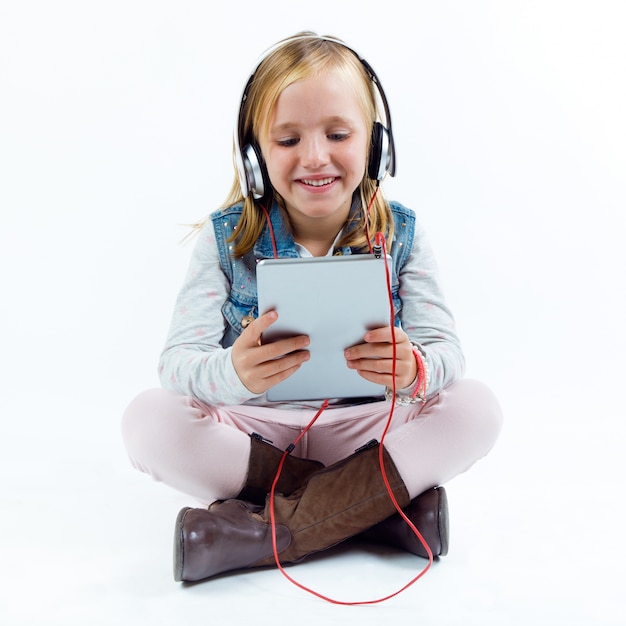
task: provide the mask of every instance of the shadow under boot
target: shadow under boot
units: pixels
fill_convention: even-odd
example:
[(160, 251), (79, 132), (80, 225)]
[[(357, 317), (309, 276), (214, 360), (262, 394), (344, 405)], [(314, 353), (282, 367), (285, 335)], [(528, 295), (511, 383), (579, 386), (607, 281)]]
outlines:
[[(304, 485), (289, 496), (274, 494), (274, 514), (278, 555), (281, 563), (297, 562), (309, 555), (324, 550), (360, 533), (392, 515), (396, 509), (390, 497), (380, 469), (379, 456), (381, 451), (389, 484), (399, 506), (406, 507), (410, 501), (405, 485), (388, 453), (374, 441), (347, 458), (312, 474)], [(274, 565), (269, 497), (263, 507), (233, 499), (218, 503), (209, 509), (183, 509), (177, 517), (174, 550), (174, 576), (177, 581), (196, 581), (236, 569)]]
[[(434, 557), (444, 556), (448, 553), (449, 537), (449, 520), (447, 496), (445, 489), (441, 486), (429, 489), (412, 500), (408, 506), (402, 509), (404, 513), (411, 521), (423, 537), (431, 550)], [(398, 512), (362, 533), (358, 537), (372, 542), (396, 547), (422, 557), (429, 558), (426, 550), (418, 537)]]

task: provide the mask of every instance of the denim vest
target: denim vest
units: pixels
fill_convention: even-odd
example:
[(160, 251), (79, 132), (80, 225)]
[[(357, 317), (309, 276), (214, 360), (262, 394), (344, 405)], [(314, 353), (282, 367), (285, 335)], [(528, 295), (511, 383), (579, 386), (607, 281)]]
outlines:
[[(252, 251), (241, 258), (234, 258), (230, 255), (235, 244), (227, 241), (237, 227), (242, 211), (242, 203), (215, 212), (211, 216), (217, 242), (221, 267), (230, 282), (230, 294), (222, 309), (227, 328), (221, 343), (223, 347), (231, 346), (243, 330), (242, 319), (247, 316), (258, 317), (258, 310), (256, 276), (256, 263), (264, 258), (275, 258), (270, 227), (266, 224)], [(399, 294), (399, 283), (398, 276), (412, 249), (415, 223), (415, 215), (413, 211), (394, 201), (390, 205), (394, 221), (394, 234), (390, 254), (392, 258), (391, 279), (396, 327), (400, 322), (400, 312), (402, 304)], [(274, 235), (278, 257), (290, 257), (294, 258), (299, 256), (295, 243), (278, 205), (274, 203), (270, 211), (270, 219)], [(335, 250), (334, 255), (345, 255), (354, 253), (349, 246)], [(352, 212), (360, 211), (359, 205), (353, 205)]]

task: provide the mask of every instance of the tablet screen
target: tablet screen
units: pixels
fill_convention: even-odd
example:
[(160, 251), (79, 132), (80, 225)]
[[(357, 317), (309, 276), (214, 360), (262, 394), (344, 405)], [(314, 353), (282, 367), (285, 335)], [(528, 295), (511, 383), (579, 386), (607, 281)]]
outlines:
[(263, 335), (262, 341), (267, 342), (304, 333), (310, 337), (310, 360), (304, 363), (297, 372), (268, 391), (267, 398), (272, 401), (295, 401), (376, 396), (384, 394), (384, 386), (367, 381), (356, 372), (347, 367), (343, 353), (347, 347), (361, 343), (366, 330), (387, 326), (391, 324), (390, 303), (384, 259), (369, 255), (362, 255), (261, 260), (257, 266), (257, 284), (260, 315), (272, 309), (278, 311), (279, 319)]

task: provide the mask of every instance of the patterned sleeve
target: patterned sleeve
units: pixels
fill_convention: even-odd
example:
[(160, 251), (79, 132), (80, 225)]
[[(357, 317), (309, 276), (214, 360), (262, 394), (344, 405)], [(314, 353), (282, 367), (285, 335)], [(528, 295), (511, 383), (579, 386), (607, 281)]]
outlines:
[(240, 404), (255, 397), (240, 381), (232, 364), (230, 348), (225, 349), (220, 345), (225, 328), (222, 307), (229, 294), (229, 283), (220, 266), (218, 251), (212, 221), (208, 220), (198, 236), (185, 279), (177, 298), (165, 346), (160, 357), (159, 374), (162, 386), (182, 394), (192, 396), (210, 405), (220, 406)]
[(430, 376), (430, 381), (427, 393), (428, 398), (464, 375), (465, 361), (460, 342), (457, 335), (453, 315), (445, 303), (439, 282), (437, 264), (429, 243), (421, 225), (416, 222), (412, 251), (400, 274), (400, 295), (402, 302), (401, 320), (403, 328), (413, 342), (419, 345), (425, 357)]

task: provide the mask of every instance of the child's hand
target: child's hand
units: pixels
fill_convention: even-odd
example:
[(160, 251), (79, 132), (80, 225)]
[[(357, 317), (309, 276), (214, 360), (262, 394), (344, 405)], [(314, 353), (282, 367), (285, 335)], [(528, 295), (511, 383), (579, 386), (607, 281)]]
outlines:
[(310, 358), (309, 352), (304, 350), (309, 344), (309, 338), (305, 336), (298, 336), (261, 345), (261, 334), (274, 323), (278, 316), (275, 311), (271, 311), (256, 319), (245, 328), (240, 336), (233, 344), (231, 356), (234, 367), (241, 381), (250, 392), (257, 394), (262, 393), (292, 375), (302, 364)]
[(366, 332), (364, 339), (365, 343), (347, 349), (344, 354), (349, 368), (354, 369), (366, 380), (393, 388), (393, 343), (395, 337), (396, 349), (396, 389), (402, 389), (409, 386), (415, 381), (417, 374), (417, 366), (410, 341), (406, 333), (400, 329), (389, 326)]

